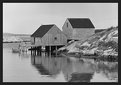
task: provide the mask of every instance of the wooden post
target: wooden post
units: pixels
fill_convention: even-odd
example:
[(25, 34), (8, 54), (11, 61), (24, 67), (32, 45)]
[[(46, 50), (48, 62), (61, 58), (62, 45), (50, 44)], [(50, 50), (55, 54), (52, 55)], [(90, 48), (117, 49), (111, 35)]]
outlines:
[(34, 57), (35, 55), (35, 48), (33, 51)]
[(37, 54), (37, 46), (36, 48), (36, 56)]
[(37, 46), (36, 48), (36, 56), (37, 54)]
[(38, 46), (38, 55), (40, 55), (40, 50)]
[(37, 55), (39, 55), (39, 47), (37, 47)]
[(57, 50), (57, 45), (56, 47), (56, 52)]
[(34, 55), (34, 50), (32, 50), (32, 55)]
[(49, 51), (51, 52), (51, 45), (49, 48), (50, 50)]
[(40, 47), (40, 57), (41, 55), (41, 45)]
[(32, 55), (34, 55), (34, 50), (32, 50)]
[(30, 50), (31, 52), (31, 56), (32, 54), (32, 50)]
[(36, 56), (37, 54), (37, 46), (36, 48)]
[(31, 48), (31, 56), (32, 54), (32, 46)]
[(33, 54), (33, 47), (32, 49), (32, 56)]
[(49, 56), (51, 56), (51, 46), (49, 46)]
[(32, 55), (34, 55), (34, 51), (32, 46)]
[(35, 50), (35, 57), (36, 55), (36, 46), (34, 50)]
[(31, 51), (32, 53), (32, 57), (33, 55), (33, 46)]
[(55, 46), (55, 53), (57, 57), (57, 46)]
[(40, 48), (38, 46), (38, 55), (40, 55)]
[(33, 64), (35, 64), (35, 56), (32, 56), (33, 60)]
[(45, 52), (47, 52), (47, 46), (45, 46)]

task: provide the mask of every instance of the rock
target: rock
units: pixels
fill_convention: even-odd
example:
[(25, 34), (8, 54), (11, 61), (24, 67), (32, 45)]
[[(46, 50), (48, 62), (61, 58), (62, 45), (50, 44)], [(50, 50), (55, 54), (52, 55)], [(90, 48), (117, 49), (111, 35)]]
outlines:
[[(69, 53), (78, 52), (83, 53), (85, 55), (94, 55), (96, 54), (102, 56), (107, 56), (109, 55), (114, 56), (118, 56), (118, 49), (117, 51), (118, 47), (118, 28), (116, 27), (112, 27), (108, 29), (106, 29), (106, 30), (99, 33), (97, 33), (89, 37), (87, 40), (83, 41), (75, 41), (71, 42), (71, 45), (70, 43), (66, 46), (63, 47), (58, 50), (59, 51), (65, 50)], [(116, 39), (113, 38), (116, 37)]]

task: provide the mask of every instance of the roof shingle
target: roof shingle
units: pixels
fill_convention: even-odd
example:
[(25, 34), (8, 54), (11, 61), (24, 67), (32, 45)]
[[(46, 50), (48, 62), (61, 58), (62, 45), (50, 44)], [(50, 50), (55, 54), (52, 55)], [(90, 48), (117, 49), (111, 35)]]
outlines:
[(73, 28), (95, 28), (93, 24), (92, 23), (89, 18), (68, 18), (69, 21)]
[(42, 25), (30, 36), (33, 37), (41, 37), (41, 38), (55, 25), (53, 24), (51, 25)]

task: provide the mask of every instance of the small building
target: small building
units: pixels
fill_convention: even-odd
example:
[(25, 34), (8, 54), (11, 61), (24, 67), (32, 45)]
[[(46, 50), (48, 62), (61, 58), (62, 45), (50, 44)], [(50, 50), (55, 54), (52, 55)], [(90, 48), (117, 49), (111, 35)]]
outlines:
[(41, 55), (41, 51), (45, 51), (50, 53), (48, 53), (49, 56), (51, 52), (58, 51), (56, 50), (63, 46), (67, 44), (67, 38), (59, 28), (54, 24), (49, 24), (51, 25), (41, 25), (31, 36), (31, 47), (30, 51), (31, 49), (31, 54), (34, 55), (38, 54), (36, 55)]
[(95, 28), (90, 19), (88, 18), (67, 18), (62, 28), (63, 29), (63, 33), (67, 36), (68, 41), (73, 40), (84, 40), (89, 37), (89, 36), (94, 34), (95, 32)]
[(67, 38), (66, 37), (62, 32), (56, 25), (52, 24), (50, 25), (41, 25), (31, 36), (31, 41), (32, 45), (40, 46), (44, 45), (45, 46), (50, 46), (53, 45), (51, 46), (56, 45), (65, 45), (67, 42)]

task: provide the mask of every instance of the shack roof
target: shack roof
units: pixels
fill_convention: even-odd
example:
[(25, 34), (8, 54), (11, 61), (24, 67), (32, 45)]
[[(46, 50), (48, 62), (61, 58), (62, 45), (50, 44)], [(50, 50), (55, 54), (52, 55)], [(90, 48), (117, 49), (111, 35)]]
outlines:
[(74, 29), (75, 28), (95, 28), (90, 19), (88, 18), (68, 18), (68, 20)]
[(41, 38), (55, 25), (53, 24), (49, 25), (42, 25), (30, 36), (33, 37), (41, 37)]

